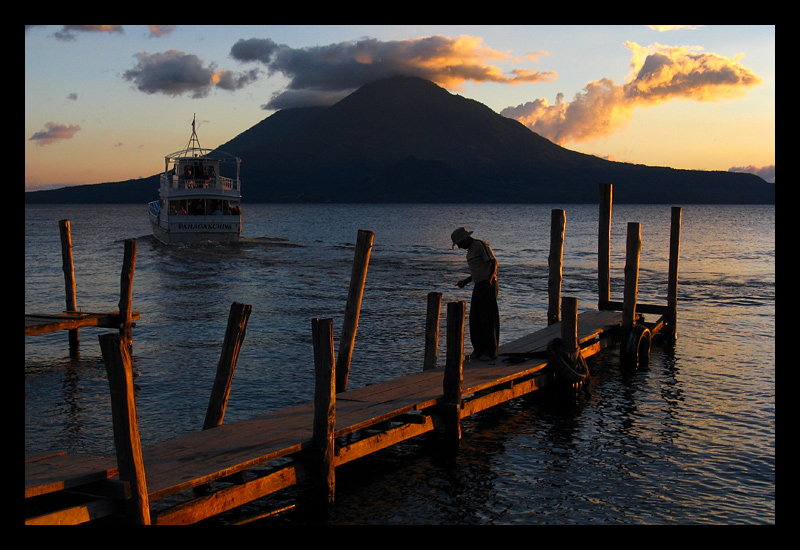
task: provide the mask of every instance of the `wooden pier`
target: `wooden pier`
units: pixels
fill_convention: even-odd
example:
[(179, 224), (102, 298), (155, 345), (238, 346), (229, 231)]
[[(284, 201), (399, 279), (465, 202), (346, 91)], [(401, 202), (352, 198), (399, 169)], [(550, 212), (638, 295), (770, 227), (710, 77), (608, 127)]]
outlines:
[(79, 332), (81, 328), (91, 327), (108, 328), (118, 328), (123, 339), (131, 346), (133, 322), (140, 319), (140, 313), (132, 310), (132, 287), (135, 268), (136, 240), (125, 240), (124, 253), (120, 287), (120, 299), (117, 311), (103, 312), (88, 312), (80, 311), (77, 304), (70, 220), (60, 220), (59, 224), (62, 254), (62, 268), (64, 272), (66, 295), (66, 308), (64, 312), (50, 314), (46, 313), (25, 313), (25, 337), (64, 330), (68, 331), (69, 346), (71, 355), (77, 353), (79, 345)]
[[(647, 360), (652, 336), (661, 331), (674, 338), (680, 209), (673, 209), (669, 293), (665, 305), (636, 305), (640, 240), (637, 224), (629, 225), (624, 300), (616, 304), (601, 292), (608, 271), (600, 264), (601, 307), (578, 314), (577, 298), (560, 297), (560, 251), (563, 247), (564, 211), (552, 211), (556, 236), (551, 242), (548, 326), (500, 347), (500, 356), (494, 361), (465, 361), (464, 342), (465, 302), (450, 302), (446, 309), (446, 350), (444, 366), (437, 361), (441, 293), (428, 295), (424, 362), (420, 372), (359, 388), (347, 389), (347, 374), (373, 234), (360, 230), (338, 359), (334, 359), (334, 329), (331, 319), (311, 319), (316, 384), (314, 401), (231, 424), (223, 424), (225, 406), (239, 350), (244, 339), (251, 306), (233, 303), (205, 423), (198, 432), (142, 448), (139, 439), (129, 350), (117, 333), (99, 336), (110, 384), (116, 458), (61, 454), (26, 458), (26, 524), (67, 524), (109, 518), (140, 524), (191, 524), (301, 483), (311, 485), (316, 502), (330, 504), (335, 498), (335, 470), (339, 466), (435, 429), (440, 431), (446, 444), (457, 450), (463, 418), (552, 384), (581, 385), (589, 376), (584, 360), (606, 348), (619, 345), (621, 364), (630, 369)], [(601, 185), (601, 209), (607, 208), (610, 229), (610, 186)], [(644, 309), (660, 315), (654, 323), (645, 323), (639, 311)], [(605, 247), (602, 214), (599, 253)]]

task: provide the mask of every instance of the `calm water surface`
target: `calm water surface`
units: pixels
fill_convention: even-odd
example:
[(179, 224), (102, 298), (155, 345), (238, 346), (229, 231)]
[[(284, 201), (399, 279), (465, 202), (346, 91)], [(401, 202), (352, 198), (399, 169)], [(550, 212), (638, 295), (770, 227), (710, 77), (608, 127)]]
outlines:
[[(775, 524), (775, 219), (774, 206), (684, 206), (679, 291), (679, 337), (673, 348), (653, 348), (650, 368), (625, 377), (612, 350), (592, 358), (593, 381), (585, 395), (567, 397), (548, 393), (514, 401), (466, 420), (459, 455), (444, 456), (435, 437), (423, 437), (337, 470), (337, 502), (326, 518), (311, 517), (301, 510), (261, 521), (266, 524)], [(444, 301), (469, 300), (469, 291), (454, 285), (467, 272), (462, 251), (450, 249), (449, 232), (463, 224), (490, 243), (499, 259), (501, 340), (506, 342), (546, 325), (550, 210), (561, 205), (407, 206), (379, 205), (249, 205), (244, 216), (244, 242), (233, 246), (166, 247), (154, 241), (149, 232), (145, 205), (26, 205), (25, 256), (25, 312), (55, 312), (65, 307), (57, 220), (71, 219), (79, 306), (86, 311), (117, 309), (124, 238), (138, 239), (133, 305), (142, 315), (134, 331), (134, 364), (141, 435), (145, 445), (201, 429), (232, 300), (254, 305), (224, 420), (239, 420), (313, 399), (312, 317), (333, 318), (337, 333), (341, 331), (357, 229), (372, 230), (375, 238), (349, 381), (350, 388), (421, 370), (426, 294), (440, 290)], [(25, 449), (113, 455), (108, 387), (95, 329), (83, 329), (79, 358), (69, 358), (65, 333), (25, 338)], [(615, 205), (612, 232), (612, 299), (622, 300), (626, 223), (642, 222), (640, 303), (665, 303), (670, 206)], [(596, 308), (597, 205), (567, 205), (563, 295), (578, 297), (580, 309)], [(222, 519), (231, 522), (290, 502), (294, 494), (258, 501)]]

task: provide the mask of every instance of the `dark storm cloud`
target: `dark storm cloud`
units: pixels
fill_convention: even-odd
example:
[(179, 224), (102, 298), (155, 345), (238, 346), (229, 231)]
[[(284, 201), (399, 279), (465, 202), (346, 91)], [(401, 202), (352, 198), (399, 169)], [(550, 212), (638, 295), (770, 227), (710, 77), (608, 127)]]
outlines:
[(231, 55), (233, 58), (243, 62), (258, 61), (267, 64), (271, 61), (272, 55), (281, 47), (269, 39), (240, 39), (231, 49)]
[(137, 60), (136, 66), (123, 74), (123, 78), (134, 83), (137, 89), (149, 94), (160, 93), (172, 96), (177, 96), (188, 92), (193, 98), (205, 97), (213, 87), (217, 87), (226, 90), (235, 90), (247, 85), (257, 78), (258, 70), (241, 73), (234, 73), (230, 71), (217, 71), (214, 63), (205, 66), (203, 61), (194, 54), (189, 54), (176, 50), (170, 50), (156, 54), (139, 53), (134, 56)]

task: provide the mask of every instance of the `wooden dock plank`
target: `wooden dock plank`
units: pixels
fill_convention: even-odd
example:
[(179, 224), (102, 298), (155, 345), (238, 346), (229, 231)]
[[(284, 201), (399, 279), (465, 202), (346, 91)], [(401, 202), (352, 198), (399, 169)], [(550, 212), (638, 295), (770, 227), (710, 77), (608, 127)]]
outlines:
[[(69, 312), (58, 314), (25, 314), (25, 336), (39, 335), (62, 330), (69, 330), (87, 327), (119, 328), (123, 321), (120, 317), (119, 312), (94, 313)], [(140, 312), (132, 312), (132, 320), (140, 319)]]
[(387, 420), (404, 413), (429, 407), (435, 405), (442, 395), (442, 387), (443, 369), (432, 369), (337, 394), (336, 411), (336, 437), (344, 435)]
[(25, 462), (25, 498), (28, 498), (111, 478), (117, 474), (116, 458), (107, 458), (91, 455), (59, 453), (48, 457)]
[[(514, 341), (500, 346), (499, 351), (500, 355), (530, 355), (542, 353), (546, 351), (548, 343), (554, 338), (560, 337), (561, 323), (559, 322)], [(621, 325), (622, 319), (622, 313), (614, 311), (588, 311), (578, 314), (578, 341), (582, 344), (594, 338), (601, 333)]]
[(285, 409), (247, 420), (208, 429), (146, 447), (142, 450), (147, 479), (148, 491), (151, 501), (197, 486), (299, 451), (310, 446), (312, 434), (313, 404), (309, 403)]
[[(143, 448), (143, 455), (150, 498), (155, 500), (299, 451), (311, 445), (313, 414), (313, 403), (306, 403), (266, 414), (258, 417), (201, 431)], [(347, 391), (337, 395), (337, 437), (379, 423), (408, 411), (435, 404), (441, 393), (441, 372), (425, 372)]]
[(515, 364), (506, 363), (502, 359), (482, 365), (469, 365), (464, 367), (464, 377), (462, 387), (462, 394), (468, 394), (486, 390), (492, 387), (502, 385), (512, 381), (539, 372), (547, 366), (547, 359), (537, 358)]

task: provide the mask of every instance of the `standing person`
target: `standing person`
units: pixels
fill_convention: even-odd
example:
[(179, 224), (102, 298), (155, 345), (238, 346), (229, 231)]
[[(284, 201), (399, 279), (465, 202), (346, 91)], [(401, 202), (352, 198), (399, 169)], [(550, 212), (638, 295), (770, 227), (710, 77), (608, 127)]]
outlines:
[(461, 226), (450, 235), (454, 246), (467, 250), (466, 258), (470, 272), (470, 276), (458, 282), (457, 287), (462, 288), (471, 282), (474, 283), (469, 315), (470, 333), (473, 349), (470, 359), (491, 360), (497, 358), (499, 342), (499, 312), (497, 302), (499, 289), (497, 277), (497, 261), (490, 246), (486, 242), (471, 237), (472, 232)]

